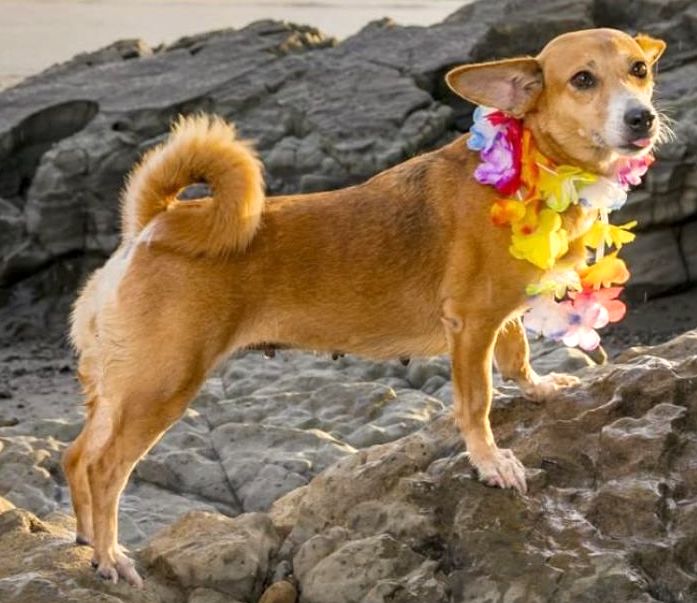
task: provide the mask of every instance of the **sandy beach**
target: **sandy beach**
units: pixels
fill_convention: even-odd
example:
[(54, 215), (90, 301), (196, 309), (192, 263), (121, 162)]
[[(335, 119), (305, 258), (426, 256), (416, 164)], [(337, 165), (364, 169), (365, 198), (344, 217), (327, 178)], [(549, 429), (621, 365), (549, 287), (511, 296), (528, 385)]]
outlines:
[(368, 22), (388, 16), (400, 24), (411, 25), (429, 25), (440, 21), (467, 1), (465, 0), (383, 0), (376, 2), (368, 0), (315, 0), (307, 1), (269, 0), (265, 1), (223, 0), (178, 1), (164, 0), (24, 0), (0, 0), (0, 88), (8, 86), (55, 63), (65, 61), (79, 52), (97, 49), (118, 39), (141, 38), (152, 45), (171, 42), (182, 36), (223, 28), (238, 28), (258, 19), (286, 20), (315, 26), (328, 35), (343, 38), (356, 32)]

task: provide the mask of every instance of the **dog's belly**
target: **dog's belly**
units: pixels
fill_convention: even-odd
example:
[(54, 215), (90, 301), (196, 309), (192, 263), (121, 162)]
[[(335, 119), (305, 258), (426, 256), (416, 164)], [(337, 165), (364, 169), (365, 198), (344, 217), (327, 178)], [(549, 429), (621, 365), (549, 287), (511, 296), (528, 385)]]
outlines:
[(350, 311), (338, 312), (334, 309), (324, 312), (319, 308), (310, 306), (294, 311), (277, 307), (275, 315), (261, 315), (257, 317), (254, 344), (269, 343), (295, 348), (332, 352), (349, 353), (377, 359), (411, 356), (429, 356), (447, 353), (447, 342), (442, 324), (437, 312), (425, 312), (419, 315), (412, 312), (407, 315), (400, 313), (396, 314), (374, 309), (362, 312)]
[(323, 333), (312, 334), (298, 339), (293, 346), (297, 348), (354, 354), (370, 358), (381, 359), (401, 357), (411, 357), (440, 355), (447, 353), (447, 342), (444, 334), (438, 332), (424, 333), (420, 335), (412, 333), (361, 333), (357, 332), (347, 337), (333, 337), (331, 331), (327, 330)]

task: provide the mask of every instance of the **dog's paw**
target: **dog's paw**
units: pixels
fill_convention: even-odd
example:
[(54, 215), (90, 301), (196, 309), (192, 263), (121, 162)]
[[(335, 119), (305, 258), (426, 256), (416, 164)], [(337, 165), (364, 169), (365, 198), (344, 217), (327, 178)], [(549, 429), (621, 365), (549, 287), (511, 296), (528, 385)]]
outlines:
[(525, 397), (536, 402), (543, 402), (552, 399), (556, 393), (562, 389), (574, 386), (579, 384), (580, 380), (576, 377), (572, 375), (557, 373), (552, 373), (542, 376), (535, 375), (535, 377), (528, 382), (521, 384), (521, 389)]
[(470, 460), (477, 471), (480, 480), (487, 485), (502, 488), (515, 488), (520, 494), (525, 494), (527, 490), (525, 468), (510, 449), (504, 449), (494, 448), (490, 453), (475, 456), (470, 453)]
[(123, 553), (116, 553), (113, 557), (113, 561), (97, 561), (96, 558), (92, 560), (92, 565), (96, 567), (96, 572), (98, 577), (116, 584), (121, 577), (129, 584), (139, 589), (143, 588), (144, 584), (143, 580), (136, 570), (133, 561)]

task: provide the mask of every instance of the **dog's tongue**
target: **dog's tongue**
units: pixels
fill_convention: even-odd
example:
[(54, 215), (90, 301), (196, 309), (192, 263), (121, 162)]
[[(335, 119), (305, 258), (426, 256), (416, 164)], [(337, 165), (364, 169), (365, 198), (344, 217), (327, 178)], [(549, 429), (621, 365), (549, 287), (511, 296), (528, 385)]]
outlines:
[(632, 142), (633, 145), (640, 148), (644, 148), (650, 145), (652, 141), (651, 142), (651, 138), (641, 138), (633, 141)]

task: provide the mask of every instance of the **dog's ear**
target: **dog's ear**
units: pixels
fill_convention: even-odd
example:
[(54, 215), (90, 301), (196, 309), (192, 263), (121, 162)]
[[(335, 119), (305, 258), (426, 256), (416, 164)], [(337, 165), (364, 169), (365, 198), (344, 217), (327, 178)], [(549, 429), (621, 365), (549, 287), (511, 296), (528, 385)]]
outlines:
[(476, 104), (497, 108), (517, 117), (521, 116), (534, 106), (543, 87), (542, 69), (535, 58), (517, 58), (499, 61), (459, 66), (447, 73), (446, 82), (456, 94)]
[(644, 34), (639, 34), (634, 39), (641, 48), (649, 62), (650, 66), (656, 63), (666, 49), (666, 43), (662, 40), (653, 38)]

